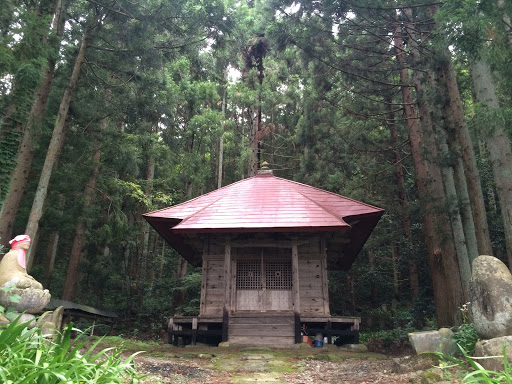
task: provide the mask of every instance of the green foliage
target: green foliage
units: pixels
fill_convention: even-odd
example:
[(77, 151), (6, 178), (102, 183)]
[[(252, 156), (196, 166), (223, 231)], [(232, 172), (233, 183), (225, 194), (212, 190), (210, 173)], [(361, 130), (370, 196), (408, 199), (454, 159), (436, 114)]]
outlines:
[(5, 198), (10, 182), (11, 173), (16, 165), (16, 158), (23, 132), (23, 128), (27, 121), (34, 98), (34, 93), (40, 83), (44, 68), (53, 50), (47, 42), (51, 17), (47, 9), (37, 11), (34, 7), (17, 4), (15, 13), (17, 17), (16, 21), (9, 25), (9, 34), (4, 30), (0, 40), (0, 84), (5, 83), (2, 88), (9, 88), (9, 92), (0, 90), (0, 206)]
[(487, 370), (479, 363), (477, 359), (470, 356), (470, 354), (459, 345), (460, 350), (463, 357), (459, 358), (439, 354), (440, 360), (444, 362), (439, 366), (444, 369), (456, 367), (463, 369), (459, 374), (462, 378), (462, 383), (475, 383), (484, 384), (505, 383), (509, 384), (512, 383), (512, 367), (510, 364), (506, 355), (506, 349), (504, 345), (503, 350), (503, 356), (494, 356), (503, 359), (504, 369), (499, 372)]
[(182, 287), (179, 289), (185, 289), (187, 299), (182, 309), (184, 315), (192, 315), (197, 316), (199, 313), (201, 284), (202, 280), (202, 275), (200, 271), (196, 271), (188, 274), (183, 278), (182, 283)]
[(92, 384), (133, 383), (137, 383), (140, 377), (136, 372), (133, 365), (134, 354), (124, 360), (119, 349), (104, 349), (98, 352), (95, 349), (100, 341), (86, 348), (86, 342), (81, 342), (80, 335), (73, 340), (71, 336), (74, 331), (71, 324), (65, 329), (52, 341), (43, 337), (39, 328), (28, 329), (26, 324), (15, 320), (5, 328), (0, 330), (0, 377), (4, 383), (16, 384), (29, 383), (51, 384), (56, 383), (87, 383)]
[[(18, 316), (18, 312), (12, 307), (9, 306), (6, 308), (0, 305), (0, 314), (4, 315), (7, 319), (12, 320)], [(19, 303), (21, 296), (17, 294), (11, 293), (9, 297), (10, 303)], [(13, 285), (6, 285), (1, 287), (0, 286), (0, 290), (1, 290), (5, 293), (7, 293), (11, 292), (17, 288)]]
[(475, 346), (479, 338), (477, 333), (473, 324), (469, 323), (464, 323), (459, 326), (454, 334), (454, 339), (456, 343), (460, 346), (462, 350), (467, 352), (469, 355), (474, 354)]
[(373, 331), (365, 331), (360, 333), (360, 342), (366, 345), (370, 351), (374, 352), (385, 353), (392, 350), (402, 350), (404, 346), (409, 344), (408, 337), (408, 331), (402, 328), (398, 328), (388, 331), (383, 330)]

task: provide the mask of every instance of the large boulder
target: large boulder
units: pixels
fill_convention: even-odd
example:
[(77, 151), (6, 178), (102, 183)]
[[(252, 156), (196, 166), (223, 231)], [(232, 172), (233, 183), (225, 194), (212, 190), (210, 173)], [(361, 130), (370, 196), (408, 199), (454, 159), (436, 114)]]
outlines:
[[(504, 370), (504, 360), (505, 358), (503, 353), (505, 347), (505, 353), (509, 362), (512, 362), (512, 336), (505, 336), (486, 340), (482, 340), (477, 342), (474, 353), (475, 359), (484, 369), (492, 371), (500, 371)], [(483, 357), (482, 359), (478, 359), (478, 357)]]
[(469, 294), (471, 302), (471, 317), (477, 333), (483, 339), (491, 339), (503, 336), (512, 335), (512, 276), (505, 264), (495, 257), (489, 256), (478, 256), (473, 263), (473, 271), (469, 289)]

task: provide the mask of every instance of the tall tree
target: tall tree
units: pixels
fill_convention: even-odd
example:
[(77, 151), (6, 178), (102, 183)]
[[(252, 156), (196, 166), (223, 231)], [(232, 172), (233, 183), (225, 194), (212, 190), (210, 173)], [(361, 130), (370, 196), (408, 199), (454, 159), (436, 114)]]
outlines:
[(48, 59), (48, 63), (44, 71), (42, 82), (35, 94), (35, 99), (27, 119), (26, 125), (23, 129), (23, 136), (17, 156), (16, 166), (12, 175), (4, 202), (0, 211), (0, 240), (4, 246), (12, 235), (12, 230), (22, 196), (25, 190), (30, 172), (35, 151), (34, 146), (37, 144), (42, 122), (46, 107), (54, 75), (60, 41), (63, 35), (66, 9), (66, 0), (59, 0), (56, 4), (54, 18), (52, 26), (53, 34), (50, 38), (50, 46), (54, 52)]
[[(435, 214), (434, 202), (444, 201), (444, 192), (441, 173), (438, 165), (432, 162), (436, 157), (436, 144), (432, 142), (435, 136), (432, 132), (427, 132), (427, 129), (433, 129), (426, 99), (420, 96), (419, 110), (423, 133), (419, 126), (416, 113), (414, 109), (414, 101), (411, 86), (406, 86), (410, 81), (405, 59), (402, 38), (398, 36), (395, 40), (395, 45), (397, 49), (397, 61), (401, 64), (400, 75), (404, 105), (409, 131), (409, 137), (416, 176), (416, 182), (419, 196), (422, 200), (423, 222), (424, 227), (436, 304), (436, 313), (438, 324), (452, 324), (457, 322), (457, 308), (464, 302), (465, 296), (458, 267), (455, 248), (450, 238), (446, 241), (441, 237), (451, 234), (451, 229), (446, 228), (448, 222), (443, 218)], [(416, 77), (413, 81), (418, 93), (424, 93), (422, 73), (416, 70)], [(420, 59), (417, 51), (416, 53), (417, 66)], [(429, 153), (428, 158), (424, 158), (425, 153)], [(438, 226), (444, 227), (438, 231)]]
[[(0, 78), (9, 79), (10, 92), (6, 95), (7, 105), (5, 109), (0, 109), (3, 114), (0, 126), (0, 205), (3, 205), (11, 179), (11, 174), (16, 165), (17, 153), (34, 99), (34, 93), (39, 85), (42, 73), (47, 63), (49, 54), (53, 54), (48, 39), (56, 0), (43, 0), (15, 6), (19, 18), (15, 24), (9, 25), (8, 32), (0, 41)], [(15, 36), (22, 36), (17, 42)]]
[[(71, 102), (79, 77), (81, 67), (85, 60), (85, 55), (87, 47), (98, 29), (101, 25), (102, 15), (99, 15), (95, 12), (91, 12), (86, 23), (81, 42), (75, 61), (69, 83), (63, 94), (54, 128), (39, 181), (26, 228), (25, 233), (33, 238), (35, 238), (38, 231), (39, 221), (42, 217), (44, 205), (48, 191), (51, 174), (58, 155), (62, 147), (67, 116)], [(29, 269), (33, 261), (33, 254), (36, 247), (32, 247), (29, 255), (27, 255), (27, 269)]]
[[(460, 50), (467, 54), (471, 65), (471, 73), (477, 104), (476, 114), (481, 122), (485, 121), (486, 126), (491, 123), (489, 128), (480, 128), (481, 135), (487, 146), (495, 184), (500, 204), (508, 262), (512, 266), (512, 185), (510, 181), (512, 165), (512, 154), (510, 138), (505, 129), (503, 116), (506, 116), (507, 105), (500, 103), (500, 96), (497, 85), (502, 77), (507, 75), (507, 71), (502, 70), (503, 59), (510, 55), (510, 27), (506, 21), (510, 11), (510, 7), (501, 2), (486, 2), (470, 1), (462, 8), (459, 0), (449, 0), (438, 14), (438, 20), (445, 24), (445, 34), (452, 43)], [(503, 85), (504, 95), (508, 101), (511, 94), (506, 85)], [(494, 76), (490, 66), (494, 63), (499, 72), (499, 76)], [(503, 52), (499, 55), (493, 54), (498, 50)]]

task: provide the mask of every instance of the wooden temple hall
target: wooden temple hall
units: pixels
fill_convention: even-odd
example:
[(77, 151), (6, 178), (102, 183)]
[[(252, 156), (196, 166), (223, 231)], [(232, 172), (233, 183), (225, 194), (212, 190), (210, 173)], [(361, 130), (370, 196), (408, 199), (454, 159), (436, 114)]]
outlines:
[(327, 270), (348, 270), (382, 215), (384, 210), (329, 192), (274, 176), (272, 171), (265, 166), (256, 175), (172, 207), (145, 214), (145, 218), (158, 233), (189, 262), (195, 266), (202, 266), (202, 280), (200, 310), (198, 317), (174, 317), (169, 319), (168, 340), (177, 345), (180, 337), (184, 343), (227, 341), (231, 344), (258, 344), (279, 345), (300, 343), (305, 329), (308, 335), (322, 334), (330, 342), (336, 337), (344, 342), (358, 343), (359, 317), (330, 316)]

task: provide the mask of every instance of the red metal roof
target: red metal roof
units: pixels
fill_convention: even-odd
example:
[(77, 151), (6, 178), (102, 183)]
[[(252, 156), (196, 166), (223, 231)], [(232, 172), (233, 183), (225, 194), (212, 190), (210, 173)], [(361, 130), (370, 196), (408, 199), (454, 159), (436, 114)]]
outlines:
[(307, 185), (276, 177), (271, 174), (262, 174), (243, 180), (172, 207), (145, 214), (146, 219), (151, 222), (151, 218), (163, 218), (179, 220), (178, 224), (172, 227), (172, 231), (178, 233), (234, 232), (317, 231), (336, 231), (349, 229), (350, 225), (345, 222), (346, 217), (374, 214), (381, 215), (382, 209)]
[(145, 218), (160, 235), (188, 261), (197, 266), (201, 265), (202, 242), (197, 242), (199, 234), (212, 233), (229, 233), (236, 234), (268, 232), (292, 233), (303, 232), (319, 232), (330, 233), (327, 248), (329, 269), (349, 269), (357, 255), (382, 215), (384, 211), (379, 208), (336, 194), (303, 184), (276, 177), (271, 174), (261, 174), (232, 184), (175, 206), (144, 214)]

